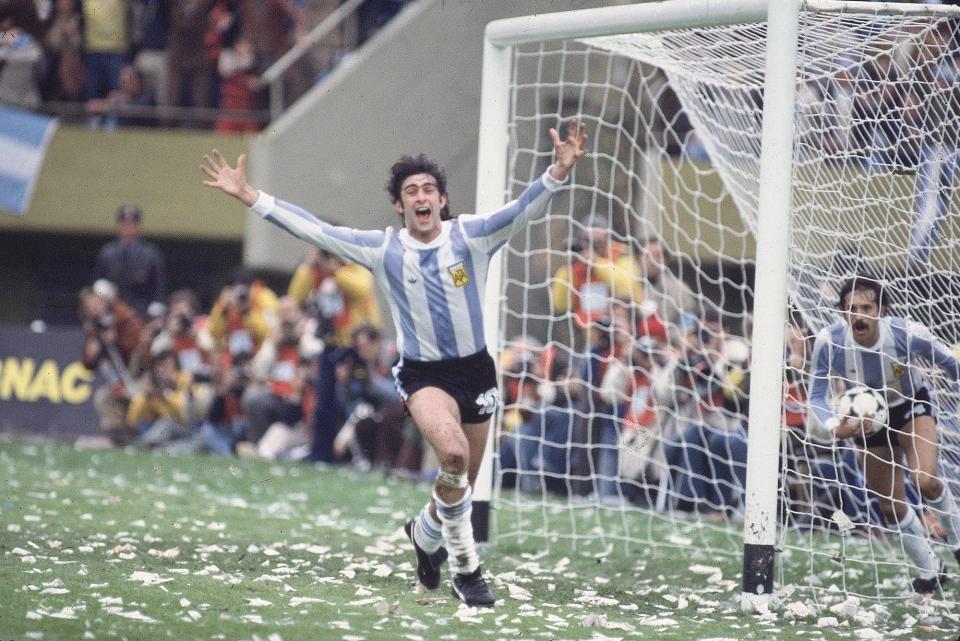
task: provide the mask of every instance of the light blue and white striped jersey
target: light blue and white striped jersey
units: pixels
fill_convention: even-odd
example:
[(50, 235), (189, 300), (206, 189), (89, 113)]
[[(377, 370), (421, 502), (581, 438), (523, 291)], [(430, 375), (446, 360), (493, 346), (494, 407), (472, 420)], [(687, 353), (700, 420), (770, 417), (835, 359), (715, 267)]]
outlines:
[(435, 361), (469, 356), (485, 348), (482, 305), (489, 260), (528, 221), (544, 212), (553, 193), (563, 184), (546, 172), (512, 201), (493, 213), (482, 215), (462, 215), (442, 223), (441, 234), (429, 243), (423, 243), (411, 237), (404, 228), (398, 232), (394, 229), (364, 231), (330, 225), (302, 209), (262, 192), (251, 209), (293, 235), (368, 268), (386, 295), (397, 332), (398, 350), (403, 358), (420, 361)]
[(861, 385), (884, 392), (889, 406), (893, 407), (915, 397), (916, 393), (927, 384), (918, 368), (918, 361), (936, 364), (947, 377), (955, 381), (960, 380), (960, 363), (942, 343), (924, 326), (902, 318), (885, 316), (879, 319), (880, 336), (875, 346), (865, 348), (854, 341), (849, 324), (844, 321), (838, 321), (820, 331), (816, 339), (812, 357), (812, 374), (810, 388), (810, 407), (816, 418), (825, 428), (831, 429), (839, 423), (839, 418), (835, 417), (828, 400), (830, 378), (847, 381), (848, 387)]

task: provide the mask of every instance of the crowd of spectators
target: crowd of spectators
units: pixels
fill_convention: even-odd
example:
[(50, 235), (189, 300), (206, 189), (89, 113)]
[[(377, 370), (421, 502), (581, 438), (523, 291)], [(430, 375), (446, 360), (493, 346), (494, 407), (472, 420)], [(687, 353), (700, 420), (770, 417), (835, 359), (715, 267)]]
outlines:
[[(714, 521), (742, 518), (745, 505), (751, 360), (749, 314), (729, 315), (707, 298), (696, 296), (669, 268), (659, 239), (632, 241), (633, 249), (599, 234), (594, 220), (588, 218), (564, 265), (553, 274), (551, 299), (555, 318), (568, 321), (580, 330), (567, 340), (555, 340), (546, 346), (528, 335), (513, 336), (501, 358), (505, 410), (498, 450), (502, 486), (524, 493), (550, 493), (615, 507), (636, 504), (653, 508), (696, 512)], [(857, 449), (820, 441), (808, 428), (807, 396), (814, 332), (794, 316), (786, 329), (782, 417), (778, 428), (782, 437), (781, 459), (782, 509), (787, 523), (795, 527), (836, 528), (838, 511), (862, 529), (885, 524), (876, 500), (869, 495)], [(908, 498), (934, 532), (941, 526), (911, 487)]]
[(422, 442), (406, 415), (388, 370), (396, 357), (394, 343), (384, 338), (371, 273), (312, 247), (291, 278), (286, 292), (278, 294), (244, 268), (237, 268), (208, 309), (202, 309), (196, 291), (183, 289), (167, 294), (163, 253), (140, 237), (141, 211), (126, 204), (117, 211), (117, 238), (104, 246), (97, 259), (91, 284), (79, 292), (79, 315), (83, 328), (82, 363), (100, 376), (94, 404), (103, 433), (113, 445), (181, 453), (209, 453), (271, 459), (289, 459), (328, 463), (350, 463), (416, 477), (421, 474)]
[[(224, 111), (212, 125), (221, 132), (253, 132), (262, 126), (254, 112), (265, 108), (266, 96), (261, 74), (341, 4), (339, 0), (1, 0), (0, 5), (0, 103), (37, 111), (50, 103), (81, 103), (89, 125), (106, 127), (172, 124), (178, 121), (158, 118), (151, 110), (136, 107), (176, 107), (213, 108)], [(296, 97), (331, 70), (340, 59), (396, 14), (407, 0), (366, 0), (354, 16), (286, 72), (287, 95)], [(190, 116), (179, 121), (190, 126), (208, 126), (211, 120)]]
[[(183, 289), (166, 294), (163, 253), (140, 237), (141, 211), (127, 204), (117, 211), (117, 239), (106, 244), (97, 259), (91, 285), (79, 291), (79, 315), (84, 329), (81, 362), (99, 375), (93, 402), (103, 431), (113, 445), (181, 454), (199, 453), (359, 466), (407, 478), (430, 477), (436, 466), (398, 396), (389, 370), (398, 358), (393, 343), (384, 336), (370, 272), (311, 246), (281, 295), (243, 268), (237, 268), (207, 310), (194, 291)], [(669, 267), (660, 240), (651, 237), (637, 244), (639, 255), (597, 233), (598, 222), (588, 220), (566, 263), (552, 277), (555, 317), (572, 319), (581, 332), (568, 341), (544, 345), (527, 335), (513, 338), (501, 356), (504, 408), (496, 459), (502, 485), (527, 493), (553, 493), (615, 506), (635, 504), (664, 509), (694, 511), (716, 520), (742, 516), (746, 478), (748, 395), (750, 371), (749, 316), (725, 316), (718, 307), (691, 292)], [(785, 349), (783, 485), (792, 524), (829, 528), (838, 509), (857, 523), (881, 523), (882, 517), (868, 497), (855, 451), (811, 441), (806, 428), (806, 391), (812, 333), (797, 322), (788, 327)]]
[[(589, 218), (571, 249), (570, 261), (553, 275), (552, 301), (556, 318), (569, 318), (580, 331), (568, 341), (544, 345), (529, 336), (514, 336), (501, 360), (506, 407), (498, 453), (503, 485), (527, 493), (551, 492), (613, 506), (635, 504), (664, 509), (695, 511), (718, 520), (743, 515), (746, 475), (748, 396), (750, 373), (749, 316), (726, 316), (714, 303), (697, 297), (668, 267), (660, 241), (654, 237), (635, 244), (639, 254), (599, 233), (595, 221)], [(864, 484), (852, 453), (840, 461), (832, 448), (811, 445), (806, 435), (806, 374), (810, 353), (809, 332), (797, 324), (788, 331), (785, 418), (794, 519), (809, 524), (842, 507), (852, 513), (867, 509), (862, 494), (857, 501), (839, 495), (835, 479), (847, 482), (849, 495)], [(821, 480), (811, 487), (810, 478)]]

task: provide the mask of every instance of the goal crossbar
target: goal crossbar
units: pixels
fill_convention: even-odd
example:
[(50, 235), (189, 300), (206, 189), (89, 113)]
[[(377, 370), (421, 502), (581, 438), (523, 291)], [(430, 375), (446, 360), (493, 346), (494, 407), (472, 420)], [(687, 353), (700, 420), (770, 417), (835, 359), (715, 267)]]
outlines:
[[(753, 23), (766, 20), (769, 0), (663, 0), (658, 2), (621, 6), (615, 6), (524, 16), (493, 21), (488, 24), (485, 31), (485, 40), (488, 44), (499, 47), (576, 37), (581, 38), (614, 35), (634, 32)], [(839, 0), (808, 0), (802, 4), (803, 11), (812, 12), (887, 15), (919, 15), (960, 17), (960, 7), (955, 6), (884, 2), (846, 2)]]

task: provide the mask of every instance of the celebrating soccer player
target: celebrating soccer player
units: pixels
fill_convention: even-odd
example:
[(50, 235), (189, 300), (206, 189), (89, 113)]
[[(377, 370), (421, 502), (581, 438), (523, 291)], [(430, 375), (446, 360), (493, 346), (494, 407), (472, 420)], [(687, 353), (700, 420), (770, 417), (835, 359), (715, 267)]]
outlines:
[(394, 371), (397, 388), (419, 429), (438, 455), (440, 467), (430, 500), (417, 517), (404, 525), (417, 554), (419, 580), (428, 590), (439, 586), (441, 565), (450, 556), (453, 594), (470, 606), (489, 607), (496, 602), (481, 573), (471, 525), (471, 495), (484, 451), (490, 419), (499, 404), (494, 362), (485, 347), (481, 304), (489, 258), (533, 218), (543, 213), (554, 192), (564, 183), (578, 159), (585, 155), (586, 129), (582, 123), (571, 123), (565, 140), (552, 128), (555, 162), (514, 201), (487, 215), (464, 215), (448, 220), (445, 176), (440, 167), (424, 156), (404, 157), (393, 165), (387, 189), (404, 229), (367, 231), (331, 226), (302, 209), (253, 188), (245, 179), (245, 156), (241, 155), (234, 169), (216, 149), (204, 158), (203, 172), (210, 178), (202, 184), (220, 189), (295, 236), (370, 269), (389, 301), (401, 358)]
[[(881, 511), (889, 525), (898, 524), (904, 550), (920, 571), (913, 583), (914, 591), (931, 594), (944, 579), (944, 565), (936, 556), (913, 509), (905, 502), (904, 475), (899, 465), (906, 454), (906, 468), (928, 507), (936, 510), (945, 530), (948, 544), (960, 563), (960, 516), (948, 486), (937, 478), (938, 440), (935, 411), (928, 384), (919, 368), (919, 358), (937, 366), (953, 381), (960, 380), (960, 362), (923, 326), (902, 318), (888, 316), (883, 288), (877, 280), (866, 276), (859, 276), (845, 282), (839, 293), (839, 306), (847, 318), (825, 328), (818, 334), (813, 351), (813, 373), (810, 397), (811, 409), (823, 429), (839, 439), (854, 438), (863, 451), (862, 461), (867, 489), (878, 499)], [(827, 399), (830, 380), (841, 379), (848, 388), (861, 385), (878, 391), (885, 396), (889, 411), (887, 424), (875, 424), (869, 417), (835, 416)]]

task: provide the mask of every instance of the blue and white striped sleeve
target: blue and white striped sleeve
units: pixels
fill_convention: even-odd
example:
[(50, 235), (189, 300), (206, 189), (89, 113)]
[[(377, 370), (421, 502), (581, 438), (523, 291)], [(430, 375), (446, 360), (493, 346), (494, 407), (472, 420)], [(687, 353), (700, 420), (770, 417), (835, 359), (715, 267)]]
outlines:
[(955, 381), (960, 380), (960, 362), (942, 342), (937, 339), (927, 327), (915, 322), (908, 322), (905, 327), (907, 338), (908, 354), (926, 359), (936, 364), (944, 373), (947, 377)]
[(471, 214), (458, 216), (468, 242), (479, 250), (492, 254), (505, 244), (513, 234), (531, 220), (543, 214), (552, 195), (566, 183), (552, 177), (548, 170), (539, 178), (528, 186), (516, 200), (511, 201), (495, 212), (484, 214)]
[(825, 328), (818, 333), (812, 353), (812, 373), (810, 379), (810, 385), (809, 400), (810, 410), (824, 431), (832, 432), (839, 422), (832, 409), (828, 400), (830, 369), (831, 371), (831, 353), (833, 346), (829, 328)]
[(320, 220), (303, 209), (260, 191), (258, 199), (250, 209), (260, 215), (266, 220), (285, 230), (292, 235), (332, 253), (357, 263), (372, 271), (381, 259), (386, 238), (385, 232), (378, 230), (357, 230), (352, 228), (335, 226)]

